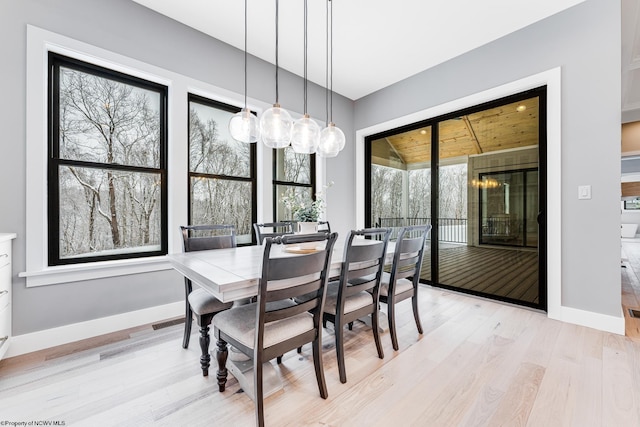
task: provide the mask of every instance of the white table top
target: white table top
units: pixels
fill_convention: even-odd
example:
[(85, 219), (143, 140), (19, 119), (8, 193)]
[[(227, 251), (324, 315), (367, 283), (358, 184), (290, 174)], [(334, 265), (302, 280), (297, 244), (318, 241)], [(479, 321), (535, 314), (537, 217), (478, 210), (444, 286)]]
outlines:
[[(264, 246), (260, 245), (232, 248), (169, 254), (167, 256), (174, 268), (193, 282), (209, 292), (217, 298), (224, 302), (233, 301), (257, 295), (258, 280), (261, 275), (261, 268)], [(330, 277), (339, 276), (343, 253), (343, 245), (335, 244), (331, 260)], [(393, 254), (394, 246), (393, 242), (389, 242), (387, 249), (387, 262), (391, 261)], [(281, 246), (275, 245), (271, 250), (280, 252), (284, 256), (296, 256), (283, 251)]]

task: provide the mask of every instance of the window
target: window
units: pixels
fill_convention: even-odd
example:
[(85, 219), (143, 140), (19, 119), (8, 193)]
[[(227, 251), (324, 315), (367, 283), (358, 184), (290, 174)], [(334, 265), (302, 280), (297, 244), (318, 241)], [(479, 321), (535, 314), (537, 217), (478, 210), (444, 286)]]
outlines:
[(480, 173), (476, 186), (479, 192), (480, 236), (480, 244), (515, 246), (537, 246), (537, 223), (539, 198), (538, 190), (539, 173), (537, 169), (510, 170), (499, 172), (492, 172)]
[(635, 197), (637, 198), (635, 198), (631, 200), (624, 200), (624, 209), (627, 210), (640, 210), (640, 198)]
[(49, 106), (48, 134), (49, 140), (48, 167), (48, 265), (58, 265), (162, 255), (167, 253), (167, 212), (166, 117), (167, 87), (158, 84), (54, 53), (49, 53)]
[(189, 98), (189, 220), (191, 225), (204, 224), (235, 224), (238, 244), (252, 244), (252, 225), (255, 221), (257, 209), (256, 172), (256, 144), (247, 144), (234, 140), (230, 135), (228, 129), (229, 120), (240, 109), (191, 94)]
[(310, 202), (315, 199), (315, 156), (313, 155), (295, 153), (291, 147), (287, 147), (284, 149), (274, 149), (274, 168), (273, 172), (274, 198), (274, 219), (278, 221), (289, 221), (293, 220), (292, 213), (285, 206), (282, 202), (283, 196), (292, 196), (302, 202)]

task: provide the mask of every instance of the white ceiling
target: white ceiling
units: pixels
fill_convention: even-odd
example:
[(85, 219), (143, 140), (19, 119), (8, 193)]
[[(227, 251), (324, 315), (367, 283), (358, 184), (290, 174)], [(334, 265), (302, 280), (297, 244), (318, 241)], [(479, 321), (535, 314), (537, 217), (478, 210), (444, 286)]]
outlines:
[[(332, 0), (334, 7), (334, 23), (333, 90), (355, 100), (584, 1), (580, 0), (545, 0), (527, 1), (501, 0), (397, 0), (393, 2), (380, 0)], [(138, 3), (240, 49), (244, 49), (244, 1), (237, 0), (132, 0)], [(622, 111), (640, 110), (640, 0), (621, 0), (622, 16)], [(302, 0), (280, 0), (279, 66), (300, 76), (303, 76), (303, 22), (304, 12)], [(248, 0), (248, 53), (271, 63), (275, 63), (275, 0)], [(308, 0), (308, 76), (310, 80), (324, 87), (326, 71), (326, 0)]]
[[(334, 91), (354, 100), (413, 75), (584, 1), (580, 0), (538, 0), (532, 1), (496, 0), (332, 0), (334, 23), (333, 87)], [(240, 49), (244, 49), (244, 1), (238, 0), (132, 0)], [(303, 33), (304, 2), (300, 0), (280, 0), (279, 66), (302, 77), (304, 54)], [(275, 0), (248, 0), (248, 53), (271, 63), (275, 63)], [(324, 87), (326, 68), (326, 0), (308, 0), (308, 79)]]

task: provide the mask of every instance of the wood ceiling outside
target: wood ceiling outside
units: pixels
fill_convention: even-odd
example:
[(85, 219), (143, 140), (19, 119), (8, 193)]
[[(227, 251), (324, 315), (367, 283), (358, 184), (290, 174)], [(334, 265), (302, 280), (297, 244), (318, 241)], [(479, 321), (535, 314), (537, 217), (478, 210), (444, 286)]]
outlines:
[[(539, 119), (538, 97), (529, 99), (478, 112), (441, 122), (439, 130), (440, 144), (440, 158), (444, 159), (468, 155), (472, 155), (536, 145), (538, 144), (539, 134), (538, 118)], [(384, 151), (380, 139), (374, 144), (373, 157), (385, 157), (384, 152), (393, 151), (405, 165), (431, 162), (431, 127), (426, 127), (409, 131), (384, 138), (389, 148)], [(519, 106), (527, 107), (522, 111), (518, 111)]]

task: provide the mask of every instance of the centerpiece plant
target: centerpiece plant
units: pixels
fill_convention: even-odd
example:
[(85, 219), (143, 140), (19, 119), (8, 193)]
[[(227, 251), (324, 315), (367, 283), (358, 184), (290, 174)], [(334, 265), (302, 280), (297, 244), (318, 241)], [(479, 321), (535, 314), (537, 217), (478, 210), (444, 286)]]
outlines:
[(299, 223), (309, 222), (316, 223), (323, 215), (326, 205), (324, 197), (324, 191), (334, 184), (331, 182), (324, 186), (322, 191), (317, 192), (314, 201), (305, 201), (300, 194), (296, 194), (293, 190), (288, 191), (281, 199), (281, 201), (287, 209), (291, 212), (293, 220)]

